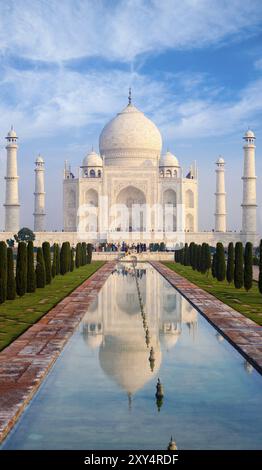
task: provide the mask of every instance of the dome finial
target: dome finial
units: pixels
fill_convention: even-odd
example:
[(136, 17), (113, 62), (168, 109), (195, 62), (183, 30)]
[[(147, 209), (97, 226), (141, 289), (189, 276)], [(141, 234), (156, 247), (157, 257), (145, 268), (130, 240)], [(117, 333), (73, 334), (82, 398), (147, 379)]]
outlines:
[(128, 103), (128, 105), (131, 105), (132, 98), (131, 93), (131, 87), (129, 87)]

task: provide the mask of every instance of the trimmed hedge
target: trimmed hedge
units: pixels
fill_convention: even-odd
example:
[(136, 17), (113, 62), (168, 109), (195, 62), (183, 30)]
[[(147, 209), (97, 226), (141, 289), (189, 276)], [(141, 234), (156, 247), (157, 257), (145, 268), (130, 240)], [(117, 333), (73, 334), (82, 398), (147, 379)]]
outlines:
[(7, 246), (5, 242), (1, 240), (0, 245), (0, 303), (4, 303), (7, 297)]
[(216, 246), (216, 277), (218, 281), (224, 281), (226, 276), (226, 272), (225, 257), (224, 248), (223, 244), (219, 242)]
[(31, 293), (35, 292), (36, 286), (36, 280), (34, 264), (34, 246), (32, 241), (29, 241), (27, 245), (27, 293)]
[(44, 288), (46, 284), (46, 279), (45, 266), (43, 254), (43, 251), (41, 247), (38, 247), (37, 250), (37, 255), (36, 274), (36, 286), (39, 288)]
[(233, 242), (230, 242), (228, 246), (227, 268), (226, 273), (226, 278), (228, 283), (231, 283), (234, 279), (234, 246)]
[(253, 281), (253, 248), (252, 243), (248, 242), (247, 242), (245, 246), (244, 259), (244, 286), (246, 290), (247, 291), (251, 289)]
[(244, 283), (244, 271), (243, 266), (244, 262), (243, 255), (243, 246), (241, 242), (237, 242), (235, 246), (235, 259), (234, 280), (234, 284), (237, 289), (242, 288)]
[(14, 300), (16, 296), (16, 285), (14, 271), (13, 248), (9, 247), (7, 249), (7, 300)]
[(19, 242), (18, 245), (17, 253), (16, 268), (16, 291), (18, 296), (24, 296), (27, 291), (27, 246), (25, 242)]
[(51, 255), (50, 246), (49, 242), (45, 242), (42, 244), (43, 256), (45, 265), (46, 279), (46, 284), (50, 284), (52, 280), (52, 274), (51, 259)]

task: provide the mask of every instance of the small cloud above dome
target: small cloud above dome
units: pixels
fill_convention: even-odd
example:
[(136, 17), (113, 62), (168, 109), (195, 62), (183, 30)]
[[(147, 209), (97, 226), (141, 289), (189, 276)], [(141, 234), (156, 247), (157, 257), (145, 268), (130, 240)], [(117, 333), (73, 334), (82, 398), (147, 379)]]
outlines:
[(97, 167), (97, 166), (99, 167), (103, 166), (103, 161), (100, 155), (95, 152), (93, 150), (85, 156), (83, 160), (82, 166)]

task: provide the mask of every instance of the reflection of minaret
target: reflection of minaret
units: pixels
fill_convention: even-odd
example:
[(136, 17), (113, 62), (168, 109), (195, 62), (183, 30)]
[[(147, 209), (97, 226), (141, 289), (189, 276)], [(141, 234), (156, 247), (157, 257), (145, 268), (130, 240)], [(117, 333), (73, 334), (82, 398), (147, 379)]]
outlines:
[(132, 395), (129, 391), (128, 394), (128, 408), (130, 412), (132, 409)]
[(253, 368), (252, 364), (251, 364), (247, 361), (244, 362), (244, 367), (247, 373), (251, 374), (253, 372)]
[(43, 232), (45, 229), (45, 202), (44, 179), (44, 162), (43, 158), (39, 155), (36, 159), (35, 164), (35, 190), (34, 194), (35, 198), (34, 221), (34, 231), (39, 232)]
[(7, 160), (6, 175), (5, 177), (6, 183), (5, 210), (5, 232), (18, 232), (20, 227), (20, 223), (19, 216), (20, 208), (18, 186), (17, 163), (17, 152), (18, 146), (17, 141), (18, 137), (12, 126), (6, 137), (7, 143), (6, 147), (7, 153)]

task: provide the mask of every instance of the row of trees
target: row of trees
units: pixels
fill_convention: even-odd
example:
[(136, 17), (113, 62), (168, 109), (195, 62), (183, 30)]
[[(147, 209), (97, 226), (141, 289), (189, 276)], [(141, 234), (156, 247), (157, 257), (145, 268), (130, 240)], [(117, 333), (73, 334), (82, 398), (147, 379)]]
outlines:
[[(199, 245), (192, 242), (189, 246), (187, 244), (181, 249), (175, 252), (175, 261), (187, 266), (191, 266), (194, 270), (208, 274), (211, 267), (212, 276), (219, 281), (223, 281), (226, 279), (228, 283), (234, 282), (234, 285), (238, 290), (244, 286), (247, 291), (251, 289), (253, 281), (253, 248), (252, 243), (247, 242), (244, 248), (241, 242), (236, 243), (235, 248), (233, 242), (229, 243), (227, 250), (227, 257), (226, 259), (224, 247), (222, 243), (217, 243), (215, 253), (214, 251), (211, 262), (211, 251), (210, 246), (206, 243)], [(260, 246), (260, 263), (259, 290), (262, 294), (262, 240)]]
[(5, 242), (0, 242), (0, 304), (8, 300), (13, 300), (17, 295), (21, 297), (27, 293), (32, 293), (38, 288), (44, 288), (46, 284), (50, 284), (55, 276), (59, 274), (64, 275), (70, 271), (72, 272), (75, 268), (91, 263), (92, 257), (92, 245), (84, 242), (77, 244), (76, 249), (70, 246), (70, 242), (64, 242), (61, 247), (56, 242), (51, 249), (49, 242), (43, 242), (42, 247), (38, 247), (36, 253), (36, 264), (35, 259), (33, 240), (26, 242), (18, 242), (16, 261), (16, 265), (14, 268), (14, 255), (12, 247), (7, 246)]
[(210, 270), (211, 264), (211, 254), (209, 245), (206, 243), (199, 245), (193, 242), (188, 246), (187, 242), (183, 248), (175, 252), (175, 261), (180, 263), (186, 266), (190, 266), (194, 269), (202, 273), (206, 273)]

